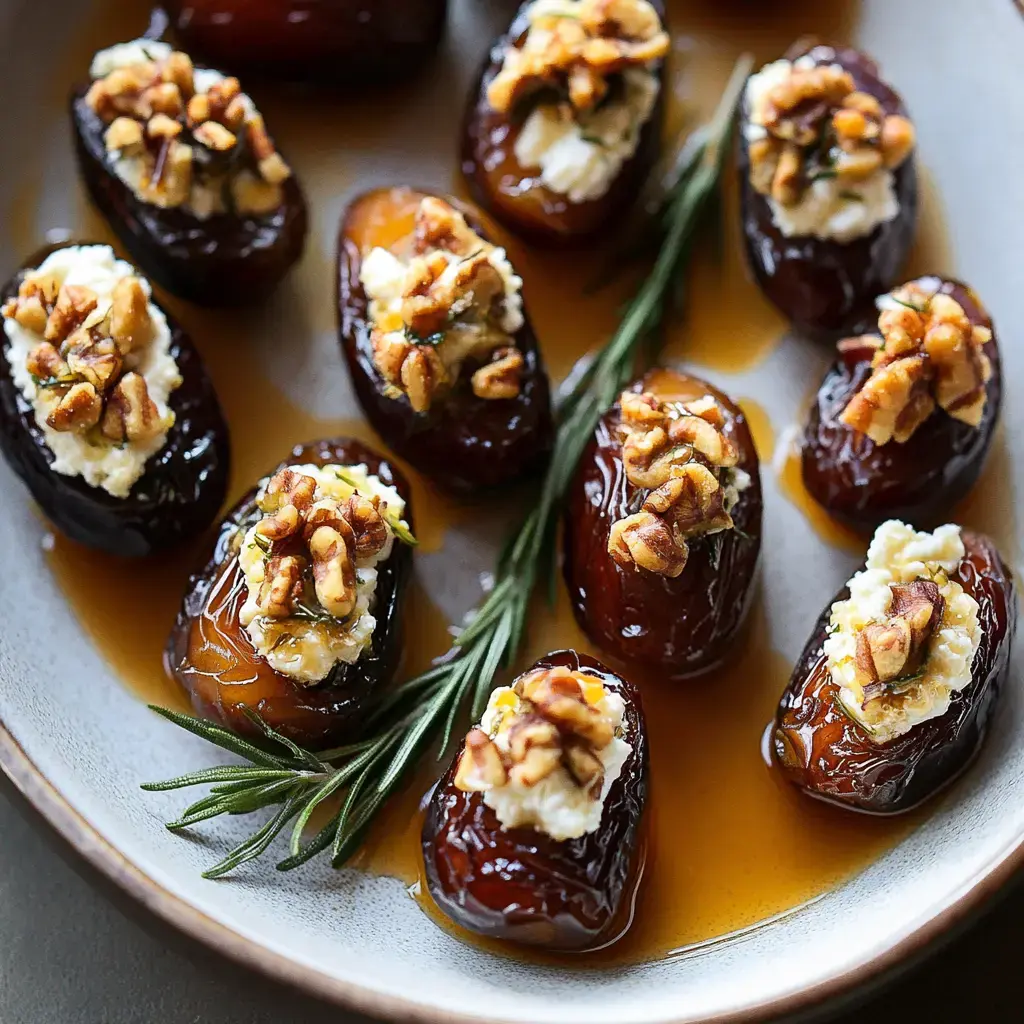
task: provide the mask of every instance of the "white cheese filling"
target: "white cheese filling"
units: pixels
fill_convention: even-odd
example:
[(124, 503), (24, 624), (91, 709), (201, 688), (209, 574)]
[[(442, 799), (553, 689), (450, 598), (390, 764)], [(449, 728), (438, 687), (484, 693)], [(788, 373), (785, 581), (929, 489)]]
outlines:
[[(512, 782), (483, 791), (482, 798), (505, 828), (531, 827), (561, 841), (577, 838), (595, 831), (600, 827), (605, 801), (633, 748), (621, 736), (625, 704), (618, 694), (607, 691), (595, 707), (612, 722), (616, 735), (607, 746), (596, 752), (604, 770), (604, 783), (596, 800), (585, 788), (578, 785), (564, 767), (560, 767), (533, 786), (518, 785)], [(493, 691), (480, 726), (503, 752), (508, 752), (508, 733), (501, 730), (501, 719), (519, 709), (519, 699), (512, 687), (499, 687)]]
[(576, 114), (565, 104), (542, 104), (535, 107), (522, 126), (514, 145), (514, 156), (523, 169), (537, 169), (542, 183), (551, 191), (565, 196), (574, 204), (598, 199), (608, 191), (626, 162), (637, 152), (642, 128), (652, 115), (660, 88), (659, 78), (647, 68), (629, 68), (622, 73), (623, 95), (586, 113)]
[[(45, 421), (61, 398), (55, 389), (38, 387), (27, 367), (28, 354), (44, 340), (43, 336), (20, 325), (14, 318), (4, 318), (4, 328), (9, 342), (5, 353), (15, 385), (32, 405), (46, 444), (54, 456), (53, 471), (69, 476), (80, 476), (91, 486), (101, 488), (114, 497), (124, 498), (144, 472), (146, 461), (165, 446), (167, 430), (148, 440), (118, 444), (90, 434), (54, 430)], [(149, 283), (131, 265), (116, 258), (113, 249), (107, 245), (68, 246), (52, 252), (29, 277), (53, 277), (61, 285), (86, 286), (96, 293), (100, 303), (94, 316), (101, 317), (110, 306), (113, 289), (123, 278), (137, 276), (147, 296), (152, 294)], [(145, 379), (149, 394), (169, 429), (174, 419), (168, 408), (169, 395), (182, 383), (179, 369), (171, 353), (171, 332), (163, 311), (149, 301), (148, 310), (153, 330), (149, 342), (126, 355), (123, 370), (137, 372)]]
[[(843, 182), (837, 178), (820, 178), (810, 184), (796, 204), (783, 205), (770, 196), (766, 196), (775, 225), (786, 238), (811, 236), (845, 243), (868, 234), (881, 224), (893, 220), (899, 211), (894, 175), (889, 169), (881, 168), (866, 179), (855, 183)], [(750, 118), (744, 125), (744, 136), (750, 142), (765, 138), (768, 133), (764, 126), (764, 108), (770, 91), (785, 80), (793, 69), (808, 69), (817, 65), (813, 58), (804, 55), (793, 62), (783, 59), (770, 63), (749, 79), (746, 89), (746, 103)]]
[[(345, 621), (327, 617), (322, 622), (295, 618), (276, 619), (260, 614), (258, 595), (265, 576), (266, 554), (257, 542), (255, 523), (243, 536), (238, 555), (239, 565), (244, 575), (247, 595), (239, 615), (239, 620), (257, 651), (274, 670), (305, 684), (313, 684), (323, 680), (338, 663), (355, 663), (370, 643), (377, 621), (373, 613), (378, 581), (378, 565), (390, 556), (396, 539), (388, 518), (402, 519), (406, 504), (394, 487), (385, 484), (364, 465), (348, 466), (303, 464), (292, 467), (296, 472), (314, 478), (317, 483), (314, 501), (332, 499), (344, 503), (355, 491), (369, 498), (379, 497), (389, 537), (383, 548), (371, 557), (358, 559), (356, 563), (357, 599), (353, 612)], [(261, 497), (269, 481), (267, 477), (259, 484)]]
[[(115, 70), (141, 63), (165, 60), (174, 50), (169, 44), (155, 40), (138, 39), (118, 44), (95, 53), (89, 73), (93, 79), (103, 78)], [(142, 201), (159, 206), (169, 205), (158, 190), (147, 189), (148, 177), (148, 166), (144, 155), (119, 151), (113, 154), (112, 170)], [(180, 205), (200, 220), (204, 220), (215, 214), (224, 213), (228, 209), (225, 199), (225, 177), (220, 177), (198, 180), (193, 176), (188, 201)], [(225, 76), (214, 69), (194, 68), (193, 83), (196, 94), (206, 94), (215, 84), (224, 80)], [(257, 113), (257, 109), (248, 95), (242, 92), (248, 118)], [(238, 176), (246, 175), (255, 181), (251, 172), (241, 171)]]
[[(840, 699), (848, 714), (862, 725), (878, 742), (889, 742), (917, 725), (946, 713), (953, 695), (971, 682), (973, 661), (981, 640), (978, 602), (947, 576), (958, 568), (965, 554), (959, 526), (943, 525), (931, 533), (917, 531), (903, 523), (892, 519), (879, 526), (869, 548), (865, 568), (848, 581), (850, 598), (832, 605), (830, 632), (823, 647), (831, 677), (840, 688)], [(912, 582), (921, 578), (937, 583), (945, 604), (942, 619), (930, 642), (922, 673), (905, 690), (866, 702), (856, 668), (857, 636), (867, 625), (887, 619), (891, 601), (890, 584)]]

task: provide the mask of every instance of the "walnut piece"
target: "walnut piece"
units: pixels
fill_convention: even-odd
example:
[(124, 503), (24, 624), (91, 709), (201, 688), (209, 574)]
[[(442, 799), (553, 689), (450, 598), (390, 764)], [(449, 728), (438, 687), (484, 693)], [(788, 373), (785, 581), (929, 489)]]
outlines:
[(304, 589), (303, 582), (303, 575), (306, 563), (303, 558), (291, 555), (281, 556), (271, 556), (266, 563), (264, 579), (259, 592), (257, 600), (261, 614), (271, 618), (285, 618), (292, 614), (294, 600), (301, 598)]
[(879, 697), (891, 691), (890, 684), (919, 673), (927, 658), (928, 646), (942, 619), (945, 603), (937, 585), (933, 581), (920, 579), (907, 584), (890, 584), (890, 615), (885, 621), (871, 623), (857, 634), (855, 664), (858, 680), (863, 688), (865, 702)]
[(876, 97), (856, 90), (852, 76), (837, 65), (802, 67), (794, 65), (782, 81), (770, 89), (750, 115), (768, 134), (749, 145), (750, 181), (754, 189), (785, 207), (798, 204), (809, 186), (820, 177), (835, 178), (840, 185), (860, 183), (882, 169), (895, 169), (908, 159), (916, 142), (912, 122), (900, 115), (887, 115)]
[[(593, 799), (599, 798), (604, 780), (604, 767), (599, 753), (615, 739), (615, 727), (609, 716), (587, 698), (588, 688), (598, 687), (602, 696), (605, 692), (596, 679), (560, 667), (536, 670), (521, 677), (514, 686), (518, 706), (501, 716), (495, 733), (490, 736), (479, 727), (469, 731), (455, 776), (455, 787), (470, 792), (486, 791), (509, 784), (527, 788), (535, 786), (564, 766), (570, 779)], [(505, 737), (501, 743), (495, 741), (498, 736)]]
[(464, 215), (437, 197), (425, 197), (417, 208), (414, 231), (414, 254), (406, 265), (399, 298), (385, 309), (371, 298), (372, 342), (375, 365), (396, 396), (406, 395), (414, 411), (427, 412), (437, 396), (457, 381), (464, 361), (487, 360), (472, 376), (471, 386), (476, 396), (486, 399), (514, 398), (518, 393), (524, 361), (504, 327), (507, 282), (490, 258), (495, 249), (467, 225)]
[(633, 487), (649, 490), (638, 511), (611, 524), (608, 543), (609, 554), (622, 568), (642, 569), (675, 579), (684, 571), (688, 557), (688, 538), (734, 528), (722, 482), (722, 472), (738, 465), (739, 452), (734, 442), (724, 433), (726, 422), (719, 404), (709, 395), (688, 403), (661, 403), (653, 394), (626, 392), (620, 398), (623, 466), (627, 480)]
[[(85, 101), (107, 125), (103, 141), (108, 152), (117, 158), (134, 160), (139, 170), (129, 180), (141, 199), (163, 207), (181, 207), (190, 201), (194, 182), (220, 195), (225, 178), (239, 214), (260, 215), (278, 208), (283, 200), (282, 185), (292, 172), (276, 150), (260, 114), (253, 110), (237, 79), (229, 77), (213, 83), (206, 93), (196, 93), (193, 63), (186, 53), (174, 51), (165, 59), (120, 67), (92, 83)], [(200, 160), (193, 159), (197, 150), (203, 154)]]
[(987, 398), (986, 385), (992, 374), (991, 363), (983, 348), (993, 338), (989, 328), (972, 324), (957, 300), (941, 292), (931, 294), (917, 284), (908, 284), (892, 292), (896, 308), (883, 308), (878, 321), (881, 340), (872, 357), (872, 373), (848, 402), (840, 417), (845, 425), (868, 436), (875, 444), (905, 443), (931, 415), (937, 406), (958, 420), (976, 427), (981, 423)]
[[(315, 478), (291, 468), (283, 468), (270, 479), (256, 501), (263, 516), (255, 525), (256, 534), (269, 542), (271, 555), (275, 543), (287, 542), (286, 551), (295, 552), (297, 543), (303, 545), (302, 566), (311, 565), (313, 590), (320, 605), (331, 616), (342, 619), (350, 615), (355, 607), (357, 596), (356, 561), (378, 554), (386, 545), (390, 536), (379, 499), (367, 497), (357, 492), (344, 501), (316, 497), (317, 483)], [(285, 617), (295, 612), (290, 600), (278, 604), (276, 617)], [(293, 591), (292, 599), (300, 597), (302, 591)]]
[(31, 275), (20, 284), (18, 297), (4, 307), (3, 314), (45, 339), (30, 350), (25, 365), (45, 394), (46, 422), (55, 430), (85, 433), (99, 425), (101, 436), (116, 443), (147, 442), (168, 430), (174, 414), (162, 415), (150, 396), (145, 378), (136, 372), (127, 372), (125, 357), (151, 340), (152, 324), (148, 296), (139, 278), (128, 275), (115, 283), (109, 301), (102, 302), (92, 288), (76, 285), (59, 285), (51, 276)]
[(646, 66), (664, 57), (669, 52), (670, 42), (656, 10), (647, 0), (582, 0), (567, 11), (540, 12), (531, 19), (531, 25), (520, 46), (509, 46), (500, 70), (488, 86), (487, 99), (492, 108), (501, 113), (509, 112), (520, 98), (542, 87), (556, 87), (565, 91), (573, 108), (578, 111), (591, 110), (608, 92), (608, 77), (629, 67)]

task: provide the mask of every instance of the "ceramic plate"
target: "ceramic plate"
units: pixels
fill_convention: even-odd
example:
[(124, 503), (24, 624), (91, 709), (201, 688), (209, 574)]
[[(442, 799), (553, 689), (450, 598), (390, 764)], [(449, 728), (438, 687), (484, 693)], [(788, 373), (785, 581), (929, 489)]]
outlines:
[[(289, 875), (258, 863), (217, 884), (198, 874), (242, 835), (243, 822), (227, 821), (183, 841), (160, 827), (182, 807), (182, 794), (142, 796), (137, 785), (211, 762), (207, 746), (155, 717), (119, 675), (138, 639), (132, 626), (132, 604), (151, 600), (172, 611), (178, 594), (161, 595), (162, 570), (140, 568), (130, 591), (111, 593), (117, 578), (88, 561), (56, 560), (47, 528), (6, 466), (0, 466), (0, 549), (5, 554), (0, 599), (0, 757), (8, 774), (71, 843), (139, 900), (179, 927), (252, 966), (353, 1007), (384, 1016), (433, 1020), (645, 1022), (735, 1019), (802, 1006), (864, 980), (937, 934), (1009, 875), (1024, 844), (1024, 717), (1018, 660), (982, 756), (897, 845), (830, 891), (789, 914), (658, 962), (598, 970), (523, 962), (466, 944), (436, 926), (396, 879), (315, 864)], [(1024, 94), (1024, 22), (1010, 0), (868, 0), (858, 5), (681, 1), (673, 6), (679, 109), (712, 105), (734, 55), (753, 38), (765, 60), (784, 47), (775, 17), (785, 20), (787, 34), (840, 32), (876, 55), (914, 113), (928, 188), (929, 270), (947, 271), (975, 284), (999, 325), (1010, 395), (1024, 377), (1024, 300), (1017, 250), (1024, 233), (1024, 137), (1018, 99)], [(274, 424), (321, 421), (325, 433), (358, 416), (335, 340), (329, 306), (334, 230), (344, 203), (362, 187), (408, 181), (445, 190), (453, 187), (459, 114), (475, 67), (510, 6), (486, 0), (454, 0), (448, 42), (434, 67), (415, 85), (390, 96), (274, 99), (268, 119), (306, 180), (317, 222), (303, 268), (264, 311), (239, 323), (176, 306), (220, 378), (233, 363), (266, 382), (247, 398), (264, 412), (263, 465), (271, 465), (294, 439)], [(766, 503), (764, 578), (758, 614), (771, 649), (791, 664), (823, 603), (848, 576), (858, 557), (819, 531), (784, 488), (787, 435), (824, 366), (827, 354), (785, 331), (762, 307), (755, 324), (742, 319), (726, 301), (711, 307), (698, 287), (690, 322), (669, 351), (732, 393), (757, 399), (774, 436), (775, 458), (763, 460)], [(142, 30), (146, 12), (123, 2), (106, 11), (71, 1), (2, 4), (0, 41), (9, 95), (0, 108), (0, 249), (4, 269), (13, 268), (52, 231), (110, 238), (85, 207), (74, 173), (62, 98), (93, 50)], [(500, 528), (489, 511), (450, 514), (446, 531), (418, 561), (419, 592), (445, 622), (455, 621), (474, 603)], [(1008, 559), (1018, 564), (1013, 499), (1024, 483), (1024, 407), (1011, 399), (981, 493), (962, 514), (969, 525), (994, 532)], [(721, 318), (749, 350), (729, 365), (703, 344), (699, 325)], [(551, 363), (565, 367), (556, 311), (550, 304), (537, 327)], [(242, 490), (255, 466), (238, 466), (233, 491)], [(569, 293), (560, 315), (583, 309)], [(527, 298), (542, 285), (526, 272)]]

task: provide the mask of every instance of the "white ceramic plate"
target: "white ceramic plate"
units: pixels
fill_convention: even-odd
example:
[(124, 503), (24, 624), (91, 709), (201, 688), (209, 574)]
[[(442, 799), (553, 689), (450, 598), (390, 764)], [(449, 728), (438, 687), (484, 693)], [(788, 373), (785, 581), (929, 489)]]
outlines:
[[(198, 875), (240, 833), (241, 823), (224, 822), (209, 841), (182, 842), (160, 826), (181, 804), (181, 794), (141, 799), (137, 784), (210, 762), (207, 746), (155, 718), (112, 674), (70, 612), (44, 558), (45, 527), (7, 466), (0, 466), (0, 547), (4, 560), (0, 596), (0, 760), (17, 785), (90, 860), (169, 921), (251, 965), (349, 1005), (381, 1015), (436, 1020), (643, 1022), (731, 1019), (798, 1007), (864, 979), (939, 932), (1005, 878), (1021, 856), (1024, 839), (1024, 712), (1019, 685), (1020, 656), (981, 760), (935, 805), (923, 826), (856, 878), (802, 910), (694, 955), (641, 967), (595, 973), (520, 964), (466, 946), (435, 927), (396, 881), (318, 866), (283, 876), (266, 863), (216, 885)], [(1005, 455), (1024, 444), (1024, 408), (1012, 398), (1024, 375), (1024, 298), (1017, 252), (1024, 233), (1024, 126), (1018, 106), (1024, 91), (1024, 26), (1009, 0), (866, 0), (855, 15), (854, 41), (877, 56), (916, 116), (922, 158), (941, 197), (954, 257), (950, 269), (979, 288), (1000, 329), (1010, 399), (1004, 410), (999, 501), (1009, 504), (1024, 484), (1024, 461)], [(84, 68), (74, 36), (87, 25), (96, 44), (116, 41), (99, 34), (89, 3), (2, 4), (0, 42), (7, 92), (0, 114), (0, 249), (4, 269), (21, 263), (26, 236), (41, 244), (50, 228), (80, 229), (79, 195), (58, 97)], [(328, 189), (317, 185), (312, 258), (322, 262), (326, 289), (334, 226), (346, 198), (372, 184), (407, 181), (447, 188), (452, 179), (458, 118), (472, 71), (501, 20), (483, 0), (454, 0), (450, 36), (438, 68), (398, 103), (380, 99), (374, 138), (326, 134), (318, 174), (335, 176)], [(795, 658), (823, 599), (847, 576), (854, 559), (827, 547), (779, 492), (771, 467), (765, 465), (767, 615), (773, 648)], [(317, 412), (357, 415), (329, 324), (297, 321), (287, 295), (273, 304), (244, 358), (261, 360), (293, 398)], [(806, 344), (789, 338), (754, 369), (735, 377), (711, 374), (717, 384), (760, 400), (778, 431), (792, 421), (826, 357)], [(420, 578), (452, 620), (470, 605), (493, 550), (476, 527), (449, 532), (445, 551), (420, 559)], [(288, 323), (295, 348), (280, 351), (281, 326)], [(746, 4), (721, 1), (744, 19)], [(122, 17), (141, 30), (145, 14)], [(804, 30), (815, 31), (812, 4)]]

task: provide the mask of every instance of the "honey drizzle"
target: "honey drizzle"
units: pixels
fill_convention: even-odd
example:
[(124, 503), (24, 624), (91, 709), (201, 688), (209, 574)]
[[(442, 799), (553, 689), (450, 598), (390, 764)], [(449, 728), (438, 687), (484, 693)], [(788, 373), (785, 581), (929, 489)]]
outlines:
[[(896, 842), (913, 823), (870, 820), (806, 800), (776, 780), (761, 761), (759, 740), (791, 668), (770, 646), (762, 598), (755, 607), (738, 662), (690, 686), (670, 686), (655, 678), (640, 678), (652, 745), (649, 860), (633, 928), (615, 948), (574, 962), (577, 966), (655, 960), (790, 909), (842, 882)], [(331, 400), (301, 406), (286, 394), (290, 373), (341, 364), (333, 329), (333, 234), (345, 169), (344, 150), (323, 145), (325, 116), (337, 124), (324, 100), (295, 103), (260, 93), (257, 98), (302, 178), (316, 216), (304, 261), (268, 307), (252, 313), (208, 313), (160, 296), (193, 334), (212, 376), (233, 431), (232, 502), (297, 442), (344, 432), (380, 445), (364, 422), (323, 415)], [(122, 679), (143, 699), (181, 709), (186, 701), (160, 670), (161, 654), (194, 550), (130, 565), (110, 560), (56, 536), (48, 560), (85, 632)], [(680, 34), (669, 121), (675, 129), (707, 116), (739, 51), (750, 48), (760, 62), (774, 58), (811, 24), (828, 40), (850, 38), (857, 4), (793, 0), (725, 5), (718, 0), (673, 0), (671, 20)], [(735, 203), (728, 199), (722, 261), (710, 246), (698, 254), (691, 272), (687, 316), (670, 327), (669, 356), (734, 373), (754, 366), (772, 350), (786, 327), (743, 273)], [(581, 356), (610, 336), (633, 282), (629, 275), (594, 296), (583, 292), (600, 266), (601, 254), (576, 257), (531, 252), (499, 230), (496, 234), (524, 278), (526, 300), (553, 379), (561, 379)], [(441, 767), (427, 757), (406, 787), (385, 809), (356, 859), (357, 866), (418, 884), (421, 800)], [(448, 622), (417, 582), (410, 594), (404, 673), (417, 672), (449, 645)], [(519, 667), (559, 646), (593, 650), (576, 626), (563, 587), (554, 610), (537, 607)], [(60, 66), (84, 68), (95, 48), (140, 32), (145, 16), (112, 2), (76, 36), (75, 51)], [(448, 527), (470, 514), (410, 472), (422, 550), (440, 550)], [(11, 229), (13, 242), (27, 253), (38, 246), (35, 175), (27, 174)], [(387, 134), (379, 107), (361, 114), (348, 108), (344, 136), (372, 148)], [(1006, 486), (1006, 447), (1000, 440), (982, 483), (970, 500), (973, 514), (995, 514), (983, 493)], [(742, 399), (767, 474), (776, 444), (767, 414), (755, 401)], [(113, 242), (112, 233), (81, 197), (70, 236)], [(1012, 530), (1012, 516), (993, 531), (1002, 544)], [(63, 96), (54, 95), (54, 119), (63, 117)], [(423, 905), (439, 920), (440, 916), (419, 888)], [(125, 608), (131, 608), (131, 629), (124, 629)]]

